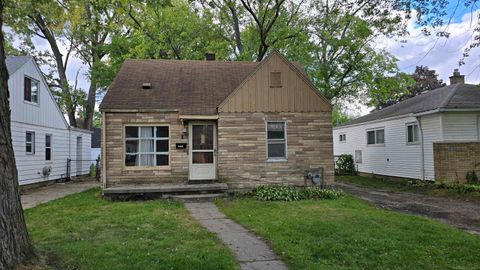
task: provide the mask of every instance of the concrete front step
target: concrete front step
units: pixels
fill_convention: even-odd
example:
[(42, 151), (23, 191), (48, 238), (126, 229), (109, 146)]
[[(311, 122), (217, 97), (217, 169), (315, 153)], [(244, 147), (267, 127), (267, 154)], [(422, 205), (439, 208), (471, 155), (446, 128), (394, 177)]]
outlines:
[(179, 195), (175, 195), (167, 196), (165, 197), (170, 198), (174, 200), (186, 202), (206, 202), (214, 200), (216, 198), (221, 198), (226, 196), (226, 194), (224, 193), (210, 193), (206, 194), (195, 194)]
[(191, 194), (214, 193), (221, 193), (226, 192), (228, 188), (227, 184), (223, 183), (194, 184), (178, 184), (164, 183), (166, 184), (144, 185), (124, 185), (105, 188), (103, 190), (104, 195), (132, 194), (174, 194), (178, 195), (183, 194)]

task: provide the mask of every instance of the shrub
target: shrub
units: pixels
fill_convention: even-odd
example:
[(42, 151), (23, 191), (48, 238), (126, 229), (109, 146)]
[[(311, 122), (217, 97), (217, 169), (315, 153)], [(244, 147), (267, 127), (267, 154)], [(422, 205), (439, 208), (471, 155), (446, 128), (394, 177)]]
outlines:
[(349, 175), (355, 175), (356, 171), (353, 156), (348, 154), (341, 154), (336, 162), (336, 166), (338, 171), (338, 174)]
[(92, 177), (96, 176), (96, 166), (93, 164), (91, 164), (89, 168), (89, 175)]
[(478, 178), (475, 171), (472, 170), (472, 171), (467, 172), (466, 179), (467, 179), (467, 183), (470, 184), (474, 184), (479, 182)]
[(479, 192), (480, 192), (480, 185), (478, 184), (466, 184), (450, 183), (442, 182), (436, 185), (437, 190), (438, 189), (452, 189), (457, 191), (460, 193)]
[(259, 200), (268, 201), (295, 201), (307, 199), (336, 199), (344, 196), (344, 192), (340, 190), (328, 189), (322, 189), (318, 187), (295, 187), (291, 186), (269, 185), (257, 187), (250, 192), (250, 195)]

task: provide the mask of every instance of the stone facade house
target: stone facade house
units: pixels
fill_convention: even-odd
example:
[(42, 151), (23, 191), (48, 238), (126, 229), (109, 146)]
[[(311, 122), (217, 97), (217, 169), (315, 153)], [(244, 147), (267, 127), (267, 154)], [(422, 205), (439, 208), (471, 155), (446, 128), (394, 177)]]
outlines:
[(480, 86), (464, 83), (464, 77), (456, 69), (450, 79), (450, 85), (436, 89), (428, 91), (399, 103), (371, 113), (334, 128), (334, 155), (348, 154), (353, 155), (359, 172), (383, 176), (446, 182), (467, 182), (467, 174), (475, 173), (480, 176)]
[(102, 136), (103, 184), (104, 192), (115, 193), (119, 186), (124, 193), (137, 186), (150, 187), (165, 184), (203, 183), (211, 181), (228, 185), (228, 189), (247, 189), (258, 185), (273, 184), (311, 185), (312, 181), (305, 178), (309, 171), (318, 174), (324, 184), (332, 183), (334, 176), (331, 105), (312, 84), (298, 65), (290, 62), (276, 51), (261, 62), (189, 61), (169, 60), (126, 60), (109, 89), (100, 106), (103, 119)]

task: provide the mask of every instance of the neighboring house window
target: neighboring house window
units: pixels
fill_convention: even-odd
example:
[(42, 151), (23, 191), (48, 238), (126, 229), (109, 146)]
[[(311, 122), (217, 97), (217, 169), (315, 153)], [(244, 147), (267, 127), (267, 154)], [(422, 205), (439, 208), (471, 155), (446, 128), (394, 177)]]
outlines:
[(339, 137), (339, 141), (342, 142), (346, 142), (346, 134), (340, 134)]
[(169, 166), (169, 126), (125, 126), (125, 166)]
[(282, 87), (281, 72), (270, 72), (270, 87), (273, 88), (280, 88)]
[(24, 77), (24, 100), (29, 102), (38, 103), (39, 93), (39, 82), (36, 80), (32, 79), (28, 77)]
[(34, 154), (35, 152), (35, 133), (33, 132), (27, 131), (26, 134), (26, 143), (25, 145), (26, 149), (26, 153), (29, 154)]
[(283, 160), (287, 159), (287, 155), (286, 128), (286, 122), (267, 122), (267, 160)]
[(362, 163), (362, 151), (360, 150), (355, 150), (355, 163)]
[(419, 139), (419, 129), (417, 124), (407, 124), (407, 143), (411, 144), (418, 143)]
[(45, 137), (45, 160), (47, 161), (51, 161), (52, 157), (52, 151), (51, 138), (52, 136), (48, 134), (46, 134)]
[(384, 129), (377, 129), (375, 130), (371, 130), (367, 131), (367, 144), (370, 145), (383, 145), (385, 142), (385, 134)]

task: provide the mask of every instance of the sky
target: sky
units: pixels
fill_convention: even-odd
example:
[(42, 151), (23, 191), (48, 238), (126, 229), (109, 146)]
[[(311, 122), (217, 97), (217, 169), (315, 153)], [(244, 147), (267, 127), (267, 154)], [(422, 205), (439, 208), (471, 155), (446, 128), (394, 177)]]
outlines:
[[(423, 35), (420, 28), (415, 24), (413, 20), (409, 22), (407, 27), (409, 34), (405, 39), (407, 43), (402, 43), (397, 40), (382, 38), (376, 42), (376, 48), (380, 49), (384, 49), (393, 55), (398, 59), (398, 66), (402, 72), (412, 73), (417, 65), (421, 65), (426, 66), (437, 71), (439, 78), (448, 83), (454, 68), (459, 68), (460, 72), (465, 75), (465, 79), (467, 83), (478, 84), (480, 81), (480, 48), (473, 49), (468, 58), (466, 58), (464, 65), (459, 66), (459, 61), (462, 57), (464, 49), (470, 45), (473, 37), (473, 29), (476, 25), (480, 8), (472, 12), (470, 8), (466, 8), (461, 5), (457, 7), (452, 4), (449, 7), (449, 12), (453, 14), (452, 20), (447, 29), (451, 34), (449, 38), (438, 38), (434, 35), (428, 36)], [(67, 68), (67, 76), (72, 85), (73, 84), (78, 70), (80, 70), (78, 86), (85, 90), (89, 88), (89, 81), (86, 73), (88, 70), (79, 58), (72, 57)], [(371, 109), (364, 106), (356, 105), (349, 107), (349, 114), (356, 115), (362, 115), (368, 113)], [(49, 49), (47, 42), (37, 38), (34, 41), (38, 49), (43, 50)]]

